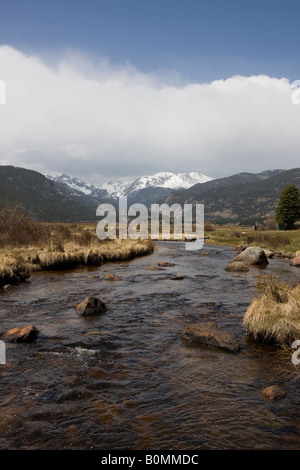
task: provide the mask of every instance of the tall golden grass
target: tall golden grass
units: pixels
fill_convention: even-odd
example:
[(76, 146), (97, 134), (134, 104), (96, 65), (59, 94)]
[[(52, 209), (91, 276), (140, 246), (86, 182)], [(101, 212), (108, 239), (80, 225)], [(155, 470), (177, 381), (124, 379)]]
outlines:
[(300, 285), (293, 287), (284, 281), (280, 281), (278, 278), (270, 277), (269, 279), (261, 278), (257, 284), (257, 295), (250, 304), (243, 319), (243, 322), (247, 329), (250, 336), (256, 341), (275, 344), (282, 347), (289, 346), (296, 339), (300, 339)]
[(153, 251), (154, 246), (151, 240), (134, 240), (130, 239), (122, 240), (108, 240), (102, 241), (97, 238), (95, 223), (89, 226), (81, 224), (44, 224), (36, 221), (25, 215), (21, 207), (5, 207), (0, 214), (0, 287), (6, 284), (12, 284), (24, 280), (29, 277), (31, 272), (43, 270), (56, 270), (69, 269), (81, 265), (100, 265), (107, 261), (115, 261), (128, 260), (138, 256), (147, 255)]

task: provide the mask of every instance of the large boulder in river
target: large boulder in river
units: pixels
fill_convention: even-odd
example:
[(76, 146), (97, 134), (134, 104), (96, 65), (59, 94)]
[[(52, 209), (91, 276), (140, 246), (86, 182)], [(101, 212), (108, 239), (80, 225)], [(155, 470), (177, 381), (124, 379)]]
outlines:
[(269, 262), (264, 249), (260, 247), (256, 246), (251, 246), (247, 248), (232, 260), (232, 262), (241, 262), (247, 265), (267, 265)]
[(99, 315), (103, 313), (107, 310), (107, 308), (104, 302), (99, 299), (95, 297), (90, 296), (84, 299), (84, 301), (80, 303), (76, 306), (76, 311), (78, 315), (86, 317), (87, 316), (92, 316)]
[(186, 326), (183, 330), (181, 334), (181, 339), (189, 343), (196, 343), (204, 345), (212, 346), (233, 352), (239, 351), (240, 347), (234, 335), (228, 332), (224, 331), (217, 326), (215, 322), (202, 322), (204, 323), (193, 324)]
[(6, 332), (4, 336), (5, 341), (12, 342), (16, 342), (18, 343), (25, 342), (29, 343), (35, 341), (39, 333), (37, 328), (32, 325), (30, 325), (20, 328), (14, 328)]

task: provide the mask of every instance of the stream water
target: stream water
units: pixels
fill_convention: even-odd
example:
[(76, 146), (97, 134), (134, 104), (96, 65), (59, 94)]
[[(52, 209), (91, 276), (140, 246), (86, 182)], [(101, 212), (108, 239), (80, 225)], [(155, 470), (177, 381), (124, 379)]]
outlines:
[[(186, 251), (184, 243), (157, 243), (153, 254), (127, 262), (108, 263), (96, 268), (79, 268), (73, 271), (36, 273), (26, 282), (0, 293), (2, 333), (12, 328), (33, 324), (39, 331), (38, 339), (32, 344), (6, 343), (6, 364), (0, 364), (0, 449), (103, 449), (107, 450), (262, 449), (298, 449), (300, 436), (300, 383), (290, 378), (289, 371), (296, 371), (290, 355), (270, 346), (256, 344), (248, 338), (241, 320), (253, 296), (256, 279), (261, 273), (276, 275), (289, 280), (300, 280), (300, 270), (282, 259), (271, 259), (265, 271), (255, 267), (236, 276), (223, 269), (236, 254), (231, 248), (208, 246), (199, 251)], [(235, 354), (206, 346), (191, 347), (181, 342), (180, 335), (185, 325), (213, 319), (224, 330), (234, 333), (242, 348)], [(107, 311), (99, 317), (81, 318), (75, 311), (75, 306), (89, 295), (97, 296), (107, 304)], [(284, 399), (272, 403), (260, 394), (263, 388), (275, 384), (283, 386), (288, 394)], [(159, 271), (145, 270), (144, 266), (157, 265), (158, 261), (172, 261), (176, 265)], [(122, 278), (117, 281), (105, 281), (104, 275), (113, 272)], [(172, 280), (171, 276), (184, 276), (184, 279)]]

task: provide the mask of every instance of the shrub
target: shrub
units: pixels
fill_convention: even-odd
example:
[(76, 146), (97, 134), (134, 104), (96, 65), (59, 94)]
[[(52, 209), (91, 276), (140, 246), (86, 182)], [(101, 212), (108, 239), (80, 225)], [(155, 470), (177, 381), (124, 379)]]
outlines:
[(204, 230), (205, 232), (210, 231), (214, 231), (215, 229), (214, 225), (209, 221), (206, 221), (204, 224)]
[(236, 231), (232, 232), (232, 237), (235, 238), (240, 238), (241, 234), (239, 233), (241, 232)]
[(0, 213), (0, 245), (13, 247), (16, 246), (46, 246), (55, 251), (63, 252), (65, 244), (70, 242), (75, 243), (81, 246), (86, 246), (90, 245), (93, 239), (92, 233), (86, 230), (78, 233), (78, 229), (76, 225), (69, 226), (66, 224), (60, 223), (46, 224), (36, 221), (25, 213), (20, 205), (10, 205), (3, 208)]
[(20, 205), (12, 205), (3, 207), (0, 213), (0, 244), (12, 246), (19, 245), (27, 245), (38, 244), (43, 240), (47, 239), (49, 235), (46, 229), (42, 224), (27, 216)]
[(261, 227), (261, 230), (267, 231), (276, 230), (277, 228), (277, 224), (275, 215), (273, 216), (269, 216), (265, 218)]

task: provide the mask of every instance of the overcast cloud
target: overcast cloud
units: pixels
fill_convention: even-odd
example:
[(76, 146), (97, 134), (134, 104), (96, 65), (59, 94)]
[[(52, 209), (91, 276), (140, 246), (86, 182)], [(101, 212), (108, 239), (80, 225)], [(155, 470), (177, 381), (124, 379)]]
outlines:
[(0, 46), (0, 79), (6, 83), (6, 105), (0, 104), (0, 163), (30, 168), (46, 173), (67, 173), (95, 183), (111, 179), (127, 178), (163, 171), (181, 172), (196, 171), (214, 177), (230, 175), (242, 171), (258, 172), (267, 169), (284, 168), (289, 169), (299, 166), (300, 105), (293, 104), (291, 83), (285, 78), (273, 78), (266, 76), (237, 76), (204, 84), (174, 82), (164, 74), (143, 74), (130, 65), (114, 67), (104, 60), (97, 64), (80, 53), (67, 54), (51, 64), (36, 56), (29, 56), (8, 46)]

